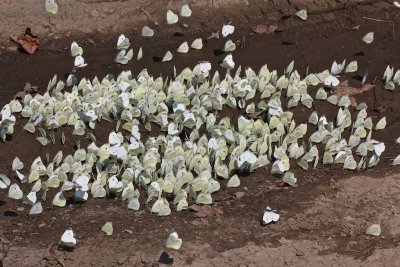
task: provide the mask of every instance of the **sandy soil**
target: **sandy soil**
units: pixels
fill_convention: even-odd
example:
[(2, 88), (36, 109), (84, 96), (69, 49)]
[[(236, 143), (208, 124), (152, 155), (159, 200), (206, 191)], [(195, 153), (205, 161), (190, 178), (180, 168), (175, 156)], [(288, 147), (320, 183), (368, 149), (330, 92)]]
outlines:
[[(44, 203), (44, 213), (34, 218), (27, 215), (29, 207), (20, 202), (8, 199), (6, 191), (0, 191), (0, 266), (155, 266), (159, 265), (228, 266), (396, 266), (400, 264), (399, 248), (400, 232), (400, 192), (398, 168), (390, 166), (391, 159), (400, 154), (400, 149), (394, 142), (399, 133), (400, 93), (384, 91), (379, 78), (388, 64), (400, 67), (399, 40), (398, 24), (400, 11), (388, 1), (363, 1), (358, 5), (351, 1), (343, 8), (344, 1), (211, 1), (191, 1), (193, 16), (173, 27), (165, 27), (164, 15), (167, 8), (177, 9), (184, 1), (177, 1), (166, 5), (159, 1), (113, 1), (67, 0), (60, 2), (60, 14), (51, 19), (50, 27), (43, 7), (20, 0), (10, 1), (0, 2), (0, 10), (7, 11), (6, 16), (0, 16), (2, 48), (0, 52), (0, 105), (5, 105), (26, 81), (39, 86), (42, 91), (46, 88), (48, 80), (55, 74), (61, 77), (70, 72), (73, 64), (68, 49), (71, 41), (76, 40), (83, 46), (88, 67), (77, 73), (79, 77), (101, 77), (108, 73), (118, 74), (121, 70), (130, 69), (136, 74), (145, 67), (154, 75), (170, 76), (175, 65), (178, 71), (201, 60), (208, 60), (215, 66), (225, 55), (220, 53), (224, 40), (209, 39), (202, 50), (175, 57), (173, 62), (162, 64), (156, 60), (166, 51), (175, 49), (181, 42), (199, 37), (206, 38), (230, 20), (238, 27), (233, 38), (242, 48), (234, 53), (235, 62), (256, 69), (265, 64), (280, 71), (294, 59), (296, 68), (303, 74), (307, 66), (313, 71), (329, 68), (333, 60), (358, 60), (359, 68), (358, 74), (343, 76), (355, 87), (360, 87), (360, 79), (368, 69), (368, 83), (376, 83), (376, 90), (357, 96), (357, 101), (366, 101), (375, 119), (384, 114), (388, 120), (388, 130), (377, 132), (375, 138), (386, 142), (385, 156), (377, 168), (357, 173), (344, 171), (339, 166), (323, 167), (307, 172), (294, 168), (299, 181), (296, 188), (276, 187), (277, 179), (271, 176), (268, 169), (261, 169), (250, 176), (242, 178), (242, 186), (237, 189), (222, 188), (215, 196), (215, 204), (225, 212), (221, 217), (195, 218), (193, 212), (174, 212), (168, 218), (160, 218), (151, 214), (147, 206), (136, 212), (129, 212), (120, 199), (92, 199), (80, 205), (70, 203), (63, 209), (52, 207), (50, 203)], [(10, 170), (12, 160), (16, 154), (25, 162), (31, 162), (37, 154), (53, 156), (62, 146), (58, 144), (42, 148), (33, 137), (21, 130), (25, 122), (21, 119), (11, 140), (0, 146), (0, 171), (15, 178)], [(124, 66), (113, 64), (116, 38), (123, 31), (137, 50), (141, 45), (144, 50), (144, 60)], [(9, 34), (23, 31), (28, 24), (41, 40), (40, 50), (32, 56), (19, 52), (8, 40)], [(80, 243), (73, 252), (67, 252), (58, 248), (57, 243), (64, 230), (72, 225)], [(263, 228), (259, 223), (261, 215), (267, 205), (278, 208), (281, 218), (277, 223)], [(164, 241), (172, 230), (177, 230), (184, 241), (180, 251), (165, 250)], [(144, 41), (139, 35), (142, 25), (158, 23), (155, 37)], [(255, 34), (252, 29), (255, 25), (277, 25), (279, 31), (274, 34)], [(371, 223), (381, 223), (383, 234), (379, 237), (369, 237), (363, 233)], [(306, 23), (294, 17), (285, 17), (304, 7), (311, 11)], [(113, 125), (105, 124), (95, 130), (100, 142), (104, 141)], [(114, 235), (105, 237), (99, 228), (107, 221), (114, 221)], [(368, 31), (375, 31), (377, 41), (368, 46), (361, 42), (361, 37)], [(300, 107), (294, 110), (296, 121), (306, 121), (311, 111)], [(329, 117), (334, 117), (335, 109), (317, 102), (314, 109), (321, 110)], [(67, 143), (65, 154), (72, 152), (76, 139), (66, 129)], [(227, 109), (223, 114), (237, 117), (239, 112)], [(381, 114), (373, 110), (385, 104), (387, 109)], [(81, 139), (81, 145), (87, 145), (87, 140)], [(55, 192), (49, 192), (49, 200), (54, 196)], [(61, 133), (56, 132), (57, 141)]]

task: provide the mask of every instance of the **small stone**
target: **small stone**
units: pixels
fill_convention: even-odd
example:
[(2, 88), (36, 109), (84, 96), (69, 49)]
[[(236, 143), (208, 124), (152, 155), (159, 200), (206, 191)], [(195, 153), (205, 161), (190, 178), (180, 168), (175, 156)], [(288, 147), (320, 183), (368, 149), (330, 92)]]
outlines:
[(99, 15), (99, 13), (97, 9), (94, 9), (90, 11), (90, 15), (93, 17), (98, 17)]
[(19, 207), (18, 206), (17, 211), (24, 211), (26, 209), (23, 207)]
[(6, 50), (6, 51), (10, 52), (14, 52), (18, 51), (18, 47), (14, 46), (9, 46), (11, 47), (7, 47)]
[(296, 256), (300, 257), (305, 255), (306, 254), (302, 251), (298, 250), (296, 252)]
[(184, 28), (188, 28), (190, 26), (188, 24), (184, 23), (183, 26)]
[(125, 229), (124, 231), (131, 235), (133, 234), (133, 231), (128, 229)]
[(42, 228), (46, 226), (46, 223), (42, 222), (44, 223), (39, 224), (39, 226), (37, 227)]
[(245, 192), (236, 192), (235, 195), (235, 197), (239, 199), (245, 196)]

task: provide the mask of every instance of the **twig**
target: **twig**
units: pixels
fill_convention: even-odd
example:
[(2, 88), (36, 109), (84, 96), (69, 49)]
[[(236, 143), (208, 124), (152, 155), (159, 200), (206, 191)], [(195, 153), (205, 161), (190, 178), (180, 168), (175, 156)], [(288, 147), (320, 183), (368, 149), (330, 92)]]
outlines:
[(150, 14), (146, 11), (142, 8), (144, 7), (140, 7), (140, 11), (146, 16), (149, 21), (150, 19)]
[(58, 244), (54, 243), (50, 245), (48, 250), (49, 250), (50, 253), (62, 267), (65, 267), (64, 261), (63, 259), (59, 259), (55, 253), (53, 249), (53, 246)]
[(374, 19), (376, 18), (362, 17), (365, 19), (378, 22), (384, 22), (391, 23), (392, 25), (392, 34), (393, 40), (397, 40), (395, 38), (395, 22), (390, 20)]

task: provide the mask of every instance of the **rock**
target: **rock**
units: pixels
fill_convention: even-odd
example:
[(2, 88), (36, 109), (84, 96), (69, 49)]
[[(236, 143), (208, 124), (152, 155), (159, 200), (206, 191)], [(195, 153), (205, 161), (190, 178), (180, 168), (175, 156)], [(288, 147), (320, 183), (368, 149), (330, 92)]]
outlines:
[(90, 14), (91, 17), (95, 17), (94, 18), (99, 16), (100, 14), (98, 10), (96, 9), (92, 9), (94, 10), (91, 10), (89, 14)]
[(303, 251), (297, 250), (295, 255), (299, 257), (306, 255), (305, 254)]
[(245, 192), (236, 192), (235, 195), (235, 197), (239, 199), (245, 196)]

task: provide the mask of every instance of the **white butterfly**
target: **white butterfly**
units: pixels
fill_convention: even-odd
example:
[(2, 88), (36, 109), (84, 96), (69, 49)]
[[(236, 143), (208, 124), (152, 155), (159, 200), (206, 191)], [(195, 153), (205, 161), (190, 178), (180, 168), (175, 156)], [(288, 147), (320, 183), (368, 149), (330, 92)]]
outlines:
[(15, 157), (12, 164), (12, 169), (13, 171), (20, 170), (24, 168), (24, 164), (22, 163), (18, 157)]
[(180, 133), (180, 132), (177, 128), (176, 130), (175, 124), (174, 122), (170, 122), (168, 125), (168, 135), (176, 135)]
[(223, 61), (221, 65), (223, 67), (229, 70), (233, 69), (235, 66), (235, 61), (234, 63), (233, 58), (231, 54), (230, 54), (226, 56)]
[(154, 36), (154, 30), (153, 30), (149, 27), (148, 26), (144, 26), (142, 29), (142, 33), (141, 33), (143, 37), (150, 37)]
[(76, 56), (75, 58), (74, 65), (75, 67), (80, 68), (86, 67), (88, 65), (85, 62), (83, 57), (81, 56)]
[(299, 10), (296, 14), (296, 16), (303, 20), (307, 20), (307, 10), (305, 9), (301, 9), (303, 10)]
[(203, 48), (203, 43), (201, 38), (198, 38), (196, 39), (192, 42), (191, 47), (193, 49), (199, 50)]
[(127, 53), (125, 49), (122, 49), (117, 55), (115, 59), (115, 62), (121, 64), (125, 65), (126, 64), (132, 59), (133, 55), (133, 51), (131, 48)]
[(138, 141), (140, 140), (141, 136), (140, 132), (139, 131), (139, 127), (137, 125), (133, 125), (135, 126), (132, 126), (131, 133), (132, 137), (133, 137)]
[(172, 60), (173, 56), (171, 52), (169, 51), (168, 50), (162, 59), (162, 62), (167, 62), (171, 60)]
[(396, 7), (400, 8), (400, 3), (396, 1), (393, 2), (393, 3)]
[(116, 133), (113, 131), (109, 134), (108, 141), (111, 145), (115, 145), (119, 146), (121, 145), (121, 141), (118, 136), (117, 133)]
[(335, 76), (331, 75), (329, 76), (324, 80), (324, 84), (328, 86), (335, 86), (339, 85), (340, 82)]
[(81, 48), (75, 41), (71, 43), (71, 54), (73, 57), (80, 56), (84, 53), (83, 52), (82, 46)]
[(187, 42), (186, 41), (180, 45), (177, 50), (178, 53), (187, 53), (189, 51), (189, 47)]
[(200, 62), (199, 64), (199, 68), (202, 73), (206, 73), (210, 71), (211, 69), (211, 63), (207, 61), (203, 61), (205, 62)]
[(21, 199), (23, 197), (23, 193), (19, 186), (17, 185), (19, 184), (12, 184), (9, 189), (8, 196), (10, 198), (17, 200)]
[(54, 15), (58, 13), (58, 6), (56, 2), (54, 1), (56, 0), (45, 0), (45, 5), (46, 11)]
[(178, 22), (178, 17), (173, 11), (169, 10), (167, 12), (167, 23), (170, 24), (174, 24)]
[(2, 118), (3, 121), (11, 117), (12, 114), (11, 111), (9, 104), (7, 104), (2, 108), (1, 112)]
[(331, 73), (332, 75), (336, 75), (342, 72), (345, 66), (346, 60), (346, 59), (341, 63), (343, 64), (338, 64), (335, 60), (333, 63), (331, 67)]
[(5, 189), (9, 186), (11, 182), (9, 178), (5, 175), (4, 174), (0, 174), (0, 189)]
[(67, 229), (63, 234), (61, 238), (61, 243), (64, 247), (69, 248), (74, 248), (77, 242), (76, 237), (75, 239), (73, 231), (70, 227), (70, 229)]
[(190, 17), (192, 13), (192, 11), (189, 6), (190, 5), (186, 4), (181, 7), (180, 15), (183, 17)]
[(177, 250), (181, 247), (182, 243), (182, 238), (181, 240), (176, 232), (174, 232), (169, 235), (169, 236), (166, 243), (166, 247), (169, 248)]
[(362, 39), (365, 43), (369, 44), (373, 42), (374, 40), (374, 32), (370, 32), (366, 34)]
[(28, 204), (33, 205), (36, 203), (37, 199), (37, 197), (36, 192), (31, 192), (27, 194), (25, 198), (24, 202)]
[(140, 61), (141, 60), (143, 56), (143, 51), (141, 46), (138, 52), (137, 59), (137, 61)]
[(88, 182), (89, 184), (90, 177), (87, 175), (81, 175), (73, 179), (73, 182), (75, 182), (77, 188), (82, 191), (88, 191), (89, 189)]
[(277, 212), (276, 214), (276, 210), (272, 210), (270, 207), (267, 207), (267, 208), (263, 215), (262, 221), (264, 225), (266, 225), (272, 222), (277, 222), (279, 220), (280, 216)]
[(130, 42), (128, 38), (126, 38), (124, 34), (121, 34), (118, 39), (117, 42), (117, 49), (122, 50), (122, 49), (126, 49), (130, 46)]
[(382, 142), (378, 142), (374, 144), (374, 151), (377, 156), (380, 157), (380, 156), (385, 150), (385, 144)]
[(223, 25), (222, 29), (222, 33), (223, 37), (226, 37), (234, 32), (235, 28), (233, 25), (227, 24), (228, 25)]
[(120, 191), (123, 187), (123, 183), (122, 182), (118, 180), (118, 178), (114, 175), (108, 179), (108, 184), (110, 192), (114, 192), (113, 193)]

